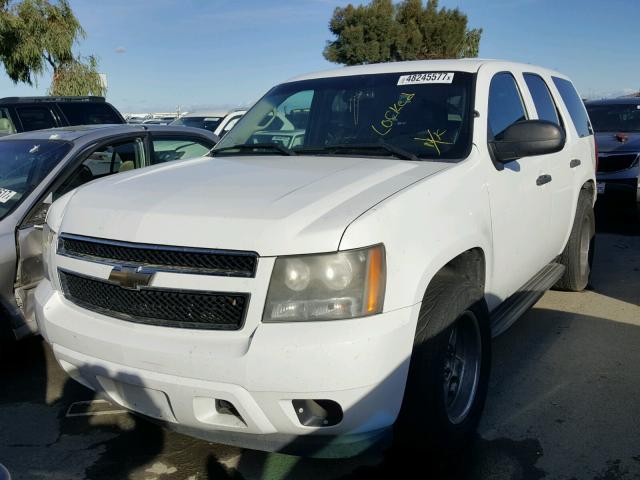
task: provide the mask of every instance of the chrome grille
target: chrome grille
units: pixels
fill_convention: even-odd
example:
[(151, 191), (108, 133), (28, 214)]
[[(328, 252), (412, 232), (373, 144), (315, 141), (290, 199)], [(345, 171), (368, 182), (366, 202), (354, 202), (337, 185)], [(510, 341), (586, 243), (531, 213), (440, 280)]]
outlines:
[(148, 267), (155, 270), (174, 271), (181, 273), (193, 273), (223, 276), (246, 277), (254, 277), (257, 263), (257, 253), (251, 252), (183, 247), (143, 244), (72, 235), (62, 233), (59, 238), (57, 253), (61, 255), (102, 263), (113, 264), (124, 264)]

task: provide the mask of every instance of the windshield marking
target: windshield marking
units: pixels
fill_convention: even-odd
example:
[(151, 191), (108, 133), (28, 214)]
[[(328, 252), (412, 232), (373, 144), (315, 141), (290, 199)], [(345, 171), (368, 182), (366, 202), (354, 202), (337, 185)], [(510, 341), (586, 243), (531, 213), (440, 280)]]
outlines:
[(430, 72), (426, 73), (404, 75), (399, 78), (397, 85), (408, 85), (421, 84), (440, 83), (449, 84), (453, 82), (454, 76), (454, 72)]
[(442, 140), (442, 136), (446, 133), (446, 129), (441, 131), (439, 129), (432, 133), (428, 128), (426, 132), (428, 138), (423, 138), (417, 137), (413, 139), (415, 140), (423, 142), (423, 146), (435, 149), (438, 155), (442, 155), (439, 146), (440, 145), (450, 145), (453, 143)]
[(384, 119), (379, 122), (383, 129), (387, 129), (383, 133), (378, 130), (375, 125), (371, 125), (371, 127), (375, 133), (381, 136), (384, 136), (391, 132), (394, 125), (398, 120), (399, 115), (405, 105), (411, 102), (416, 95), (412, 93), (400, 93), (400, 97), (398, 101), (388, 107), (384, 114)]
[(0, 187), (0, 203), (5, 203), (17, 194), (18, 192)]

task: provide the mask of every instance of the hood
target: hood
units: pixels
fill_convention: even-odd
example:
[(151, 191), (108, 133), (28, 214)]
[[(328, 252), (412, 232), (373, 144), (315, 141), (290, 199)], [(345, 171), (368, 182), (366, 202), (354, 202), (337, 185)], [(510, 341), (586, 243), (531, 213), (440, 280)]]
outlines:
[(102, 238), (144, 243), (254, 251), (263, 256), (330, 251), (337, 250), (343, 232), (351, 222), (371, 207), (410, 184), (450, 167), (451, 163), (429, 162), (413, 162), (388, 159), (315, 156), (228, 156), (176, 162), (117, 175), (90, 183), (77, 190), (67, 205), (58, 231)]
[[(636, 132), (596, 132), (596, 140), (599, 152), (604, 153), (629, 153), (640, 152), (640, 133)], [(626, 136), (628, 140), (622, 142), (616, 137), (620, 134)]]

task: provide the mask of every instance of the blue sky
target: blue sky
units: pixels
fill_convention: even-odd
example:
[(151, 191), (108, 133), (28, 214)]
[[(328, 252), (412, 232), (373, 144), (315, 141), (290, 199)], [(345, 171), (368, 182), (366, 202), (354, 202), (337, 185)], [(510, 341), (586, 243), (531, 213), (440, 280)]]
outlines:
[[(95, 54), (99, 57), (101, 70), (108, 75), (108, 99), (123, 112), (173, 110), (178, 104), (184, 108), (246, 105), (256, 100), (273, 85), (297, 74), (332, 67), (322, 56), (323, 47), (330, 36), (327, 25), (334, 8), (350, 2), (336, 0), (69, 0), (87, 33), (77, 50), (83, 54)], [(640, 2), (627, 0), (441, 0), (441, 6), (458, 7), (469, 16), (470, 26), (484, 28), (479, 56), (490, 58), (500, 58), (538, 64), (559, 70), (569, 75), (583, 95), (601, 97), (640, 89)], [(0, 96), (44, 94), (51, 79), (43, 77), (36, 88), (12, 84), (0, 67)]]

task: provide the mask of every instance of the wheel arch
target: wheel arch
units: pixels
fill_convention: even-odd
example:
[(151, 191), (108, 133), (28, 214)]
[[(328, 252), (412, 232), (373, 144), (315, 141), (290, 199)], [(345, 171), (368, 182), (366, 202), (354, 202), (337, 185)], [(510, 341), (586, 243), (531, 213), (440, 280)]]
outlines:
[(478, 296), (484, 296), (486, 290), (487, 276), (487, 269), (488, 263), (486, 257), (485, 250), (479, 246), (475, 246), (465, 249), (454, 255), (450, 255), (433, 264), (425, 277), (420, 294), (420, 302), (424, 298), (433, 282), (440, 275), (448, 275), (453, 274), (467, 280), (472, 285), (477, 286)]

